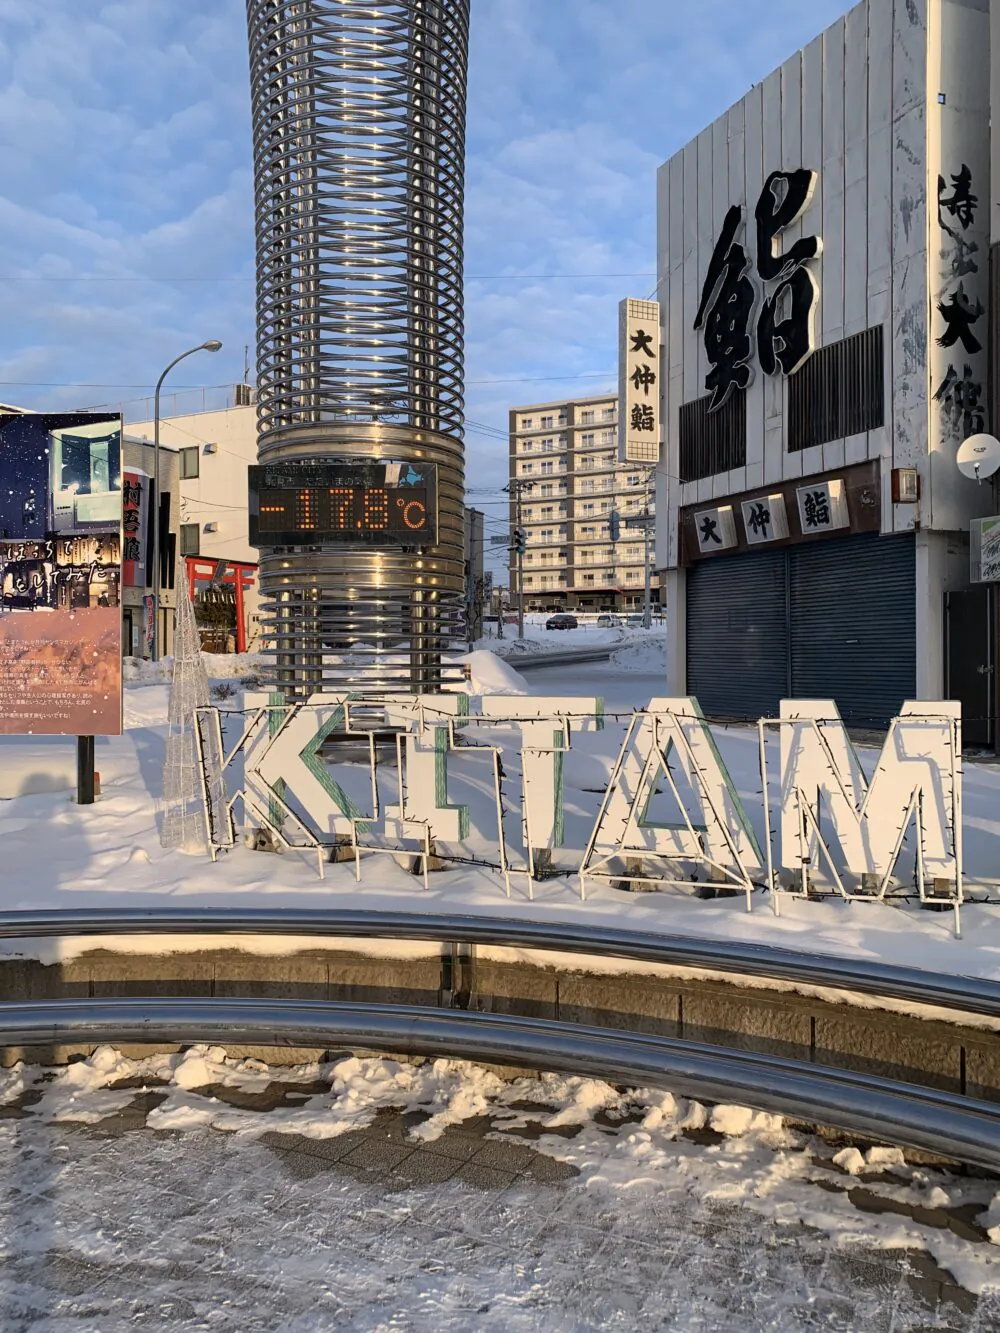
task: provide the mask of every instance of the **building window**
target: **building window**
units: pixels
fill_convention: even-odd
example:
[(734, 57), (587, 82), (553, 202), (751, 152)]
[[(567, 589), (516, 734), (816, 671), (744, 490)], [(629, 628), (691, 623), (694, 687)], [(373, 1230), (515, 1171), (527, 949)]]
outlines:
[(521, 428), (524, 430), (529, 430), (533, 428), (533, 418), (529, 417), (523, 417), (521, 423)]
[(595, 580), (595, 575), (592, 573), (587, 573), (582, 576), (582, 580), (584, 584), (593, 584)]
[(550, 483), (541, 485), (540, 490), (541, 497), (552, 497), (554, 490), (554, 486)]
[(540, 425), (541, 429), (552, 429), (554, 425), (554, 416), (544, 416), (540, 418)]
[(595, 443), (595, 436), (593, 432), (588, 433), (583, 433), (581, 436), (581, 443), (582, 447), (593, 447)]
[(553, 474), (554, 468), (554, 462), (551, 460), (541, 462), (541, 471), (543, 475), (549, 475)]
[(179, 454), (180, 480), (198, 479), (200, 473), (200, 449), (196, 446), (180, 449)]
[(612, 431), (601, 431), (601, 445), (612, 445), (615, 441), (615, 433)]
[(595, 412), (592, 410), (582, 411), (581, 418), (581, 424), (586, 425), (592, 425), (595, 421)]
[(746, 394), (736, 390), (716, 413), (708, 412), (711, 395), (681, 405), (679, 424), (679, 477), (682, 482), (694, 481), (744, 466), (746, 461)]
[(884, 362), (883, 329), (880, 325), (816, 351), (788, 382), (788, 451), (793, 452), (878, 429), (884, 425)]
[(200, 554), (200, 524), (181, 524), (180, 529), (180, 555), (185, 556), (196, 556)]
[(524, 453), (531, 453), (534, 449), (534, 443), (531, 441), (522, 441), (521, 450)]
[(603, 409), (602, 414), (602, 421), (615, 421), (616, 409), (613, 407)]
[(527, 462), (523, 464), (521, 469), (522, 475), (530, 475), (533, 471), (533, 462)]
[(549, 438), (542, 441), (542, 451), (548, 453), (554, 451), (554, 439)]

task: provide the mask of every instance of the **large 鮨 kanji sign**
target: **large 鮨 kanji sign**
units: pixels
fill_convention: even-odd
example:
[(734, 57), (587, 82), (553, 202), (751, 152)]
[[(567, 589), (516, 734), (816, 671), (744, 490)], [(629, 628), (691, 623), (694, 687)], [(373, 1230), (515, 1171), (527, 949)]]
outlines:
[(767, 375), (794, 375), (815, 349), (815, 319), (819, 288), (808, 263), (822, 253), (823, 243), (819, 236), (804, 236), (784, 249), (781, 234), (798, 220), (810, 205), (819, 174), (802, 169), (794, 171), (775, 171), (768, 177), (755, 209), (756, 241), (756, 282), (753, 263), (743, 241), (744, 207), (734, 204), (728, 211), (706, 275), (694, 327), (703, 332), (707, 357), (711, 366), (704, 385), (712, 396), (709, 412), (718, 412), (735, 390), (746, 390), (754, 379), (753, 357), (755, 344), (760, 367)]

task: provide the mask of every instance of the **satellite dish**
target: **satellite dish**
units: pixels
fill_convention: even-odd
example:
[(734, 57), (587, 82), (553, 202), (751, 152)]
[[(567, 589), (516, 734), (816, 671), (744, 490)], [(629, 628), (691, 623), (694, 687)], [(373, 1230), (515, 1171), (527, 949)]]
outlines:
[(989, 434), (976, 434), (967, 439), (959, 448), (957, 456), (957, 465), (963, 475), (978, 482), (986, 477), (990, 477), (1000, 469), (1000, 440)]

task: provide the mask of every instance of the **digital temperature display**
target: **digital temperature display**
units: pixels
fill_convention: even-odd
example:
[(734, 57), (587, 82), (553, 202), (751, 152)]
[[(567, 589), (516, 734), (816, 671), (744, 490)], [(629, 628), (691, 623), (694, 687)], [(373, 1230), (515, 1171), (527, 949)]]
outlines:
[(436, 465), (418, 461), (344, 462), (318, 464), (272, 464), (249, 468), (250, 544), (260, 547), (339, 544), (359, 544), (375, 546), (433, 546), (437, 540), (437, 486)]

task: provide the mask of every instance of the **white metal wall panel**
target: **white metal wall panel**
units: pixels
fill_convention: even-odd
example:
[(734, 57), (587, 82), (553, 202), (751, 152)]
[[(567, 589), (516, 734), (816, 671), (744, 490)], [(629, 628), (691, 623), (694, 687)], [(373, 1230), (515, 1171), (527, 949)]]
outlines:
[[(748, 213), (752, 214), (751, 201), (757, 201), (763, 186), (763, 88), (759, 83), (744, 98), (745, 126), (745, 193), (743, 197), (747, 204)], [(764, 483), (765, 431), (764, 377), (758, 373), (747, 392), (747, 489), (754, 488)], [(747, 236), (750, 252), (755, 255), (757, 246), (750, 244), (752, 237)]]
[[(824, 256), (821, 343), (826, 346), (844, 337), (844, 294), (845, 272), (844, 233), (845, 156), (845, 24), (841, 20), (824, 33), (824, 104), (822, 173), (824, 182), (823, 231)], [(827, 471), (843, 467), (845, 462), (844, 441), (836, 440), (822, 445), (823, 469)]]
[[(757, 371), (762, 384), (764, 400), (764, 484), (769, 485), (782, 479), (785, 464), (785, 456), (783, 422), (783, 383), (780, 377), (763, 376)], [(763, 121), (763, 170), (764, 178), (781, 166), (782, 120), (781, 107), (781, 69), (771, 73), (762, 83)], [(757, 195), (747, 201), (747, 214), (752, 218), (757, 199)], [(756, 259), (756, 238), (749, 249)]]
[[(782, 122), (781, 169), (787, 171), (798, 170), (803, 164), (802, 104), (803, 88), (802, 55), (800, 51), (784, 63), (781, 69)], [(784, 429), (782, 429), (781, 446), (782, 455), (781, 470), (776, 473), (775, 480), (803, 475), (801, 453), (789, 454), (785, 448)], [(786, 249), (790, 247), (805, 234), (808, 234), (801, 219), (783, 232), (783, 244)], [(772, 380), (777, 389), (783, 425), (787, 396), (785, 377)]]
[(888, 466), (919, 466), (926, 456), (928, 415), (927, 316), (927, 176), (926, 148), (927, 0), (894, 0), (893, 81), (893, 227), (892, 338), (893, 456), (883, 469), (883, 530), (898, 530), (914, 524), (912, 505), (892, 510)]
[[(824, 103), (824, 40), (821, 34), (804, 49), (802, 69), (802, 152), (800, 165), (824, 163), (823, 135)], [(802, 230), (805, 235), (823, 235), (825, 172), (821, 169), (818, 173), (818, 179), (813, 199), (802, 220)], [(799, 453), (802, 477), (815, 475), (823, 471), (823, 445), (818, 445)], [(825, 255), (821, 253), (811, 266), (820, 288), (819, 304), (816, 315), (818, 331), (823, 328)]]
[[(728, 114), (728, 201), (747, 197), (745, 156), (746, 150), (745, 119), (746, 101), (735, 104)], [(725, 474), (727, 486), (724, 494), (740, 493), (748, 488), (747, 470), (744, 465)]]

